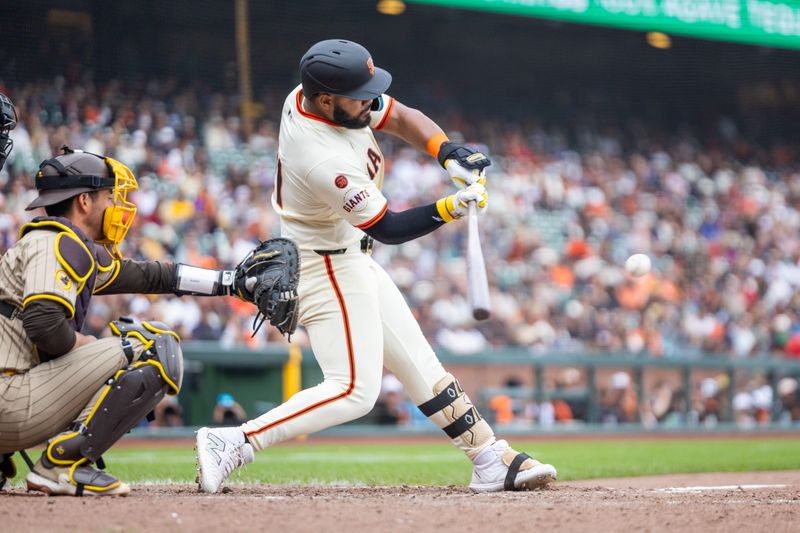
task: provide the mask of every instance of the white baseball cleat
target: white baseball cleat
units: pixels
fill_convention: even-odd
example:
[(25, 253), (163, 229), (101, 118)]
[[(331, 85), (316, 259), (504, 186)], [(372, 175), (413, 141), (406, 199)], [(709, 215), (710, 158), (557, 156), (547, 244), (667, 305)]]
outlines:
[(254, 451), (252, 445), (246, 441), (243, 431), (237, 427), (217, 428), (208, 428), (204, 427), (197, 432), (196, 441), (196, 449), (198, 469), (197, 482), (201, 491), (208, 493), (215, 493), (219, 491), (223, 483), (236, 467), (241, 467), (254, 461)]
[(472, 491), (480, 493), (485, 492), (532, 490), (543, 487), (557, 479), (557, 471), (552, 465), (540, 463), (526, 454), (517, 452), (511, 448), (505, 440), (499, 440), (483, 450), (475, 459), (472, 479), (469, 487)]

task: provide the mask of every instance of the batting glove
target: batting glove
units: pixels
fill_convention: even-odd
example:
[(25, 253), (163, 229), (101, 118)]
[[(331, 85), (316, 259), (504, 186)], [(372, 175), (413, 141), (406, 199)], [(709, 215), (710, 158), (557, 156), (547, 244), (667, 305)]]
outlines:
[(453, 183), (460, 189), (464, 189), (474, 183), (479, 183), (485, 186), (486, 180), (485, 172), (482, 170), (470, 170), (465, 168), (454, 160), (447, 160), (445, 163), (445, 167)]
[(436, 206), (438, 212), (442, 220), (446, 222), (461, 218), (467, 214), (470, 202), (475, 202), (478, 209), (478, 214), (484, 212), (488, 204), (488, 192), (482, 183), (477, 182), (470, 185), (465, 189), (437, 201)]
[(438, 161), (448, 172), (452, 180), (457, 187), (463, 189), (475, 182), (479, 182), (485, 185), (485, 176), (484, 169), (492, 164), (490, 159), (481, 152), (477, 152), (457, 143), (446, 141), (441, 144), (437, 157)]

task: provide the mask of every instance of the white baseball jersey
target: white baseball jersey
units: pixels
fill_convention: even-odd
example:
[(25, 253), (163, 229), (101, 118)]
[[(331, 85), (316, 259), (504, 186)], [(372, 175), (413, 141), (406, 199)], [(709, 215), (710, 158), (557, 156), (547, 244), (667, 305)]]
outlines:
[[(389, 206), (380, 190), (384, 175), (384, 158), (370, 128), (352, 129), (337, 126), (323, 117), (309, 112), (303, 108), (302, 87), (297, 87), (285, 100), (280, 128), (277, 175), (271, 204), (281, 217), (282, 235), (295, 240), (301, 250), (328, 250), (345, 248), (359, 241), (364, 235), (363, 231), (379, 220)], [(380, 109), (371, 112), (370, 126), (380, 130), (390, 115), (394, 101), (389, 95), (382, 95)]]

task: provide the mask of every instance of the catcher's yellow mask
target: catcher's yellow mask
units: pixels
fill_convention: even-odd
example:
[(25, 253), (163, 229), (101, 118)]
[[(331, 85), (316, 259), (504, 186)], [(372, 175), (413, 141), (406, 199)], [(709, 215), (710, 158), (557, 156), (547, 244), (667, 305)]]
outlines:
[(126, 235), (133, 223), (137, 209), (135, 203), (128, 200), (128, 193), (138, 190), (138, 183), (131, 170), (124, 164), (110, 157), (103, 158), (112, 170), (115, 182), (112, 195), (113, 206), (105, 209), (103, 217), (103, 238), (98, 243), (111, 245), (110, 249), (116, 258), (121, 257), (118, 247)]

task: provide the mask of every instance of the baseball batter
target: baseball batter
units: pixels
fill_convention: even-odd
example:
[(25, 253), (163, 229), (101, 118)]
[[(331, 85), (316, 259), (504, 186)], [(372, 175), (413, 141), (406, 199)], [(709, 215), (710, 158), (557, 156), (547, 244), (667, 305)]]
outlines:
[[(366, 48), (346, 40), (327, 40), (313, 45), (300, 63), (302, 85), (289, 93), (282, 110), (276, 183), (272, 203), (281, 218), (283, 235), (295, 240), (300, 248), (299, 320), (305, 327), (325, 378), (321, 384), (297, 393), (285, 403), (237, 428), (201, 429), (196, 436), (200, 487), (207, 492), (216, 492), (233, 469), (253, 460), (253, 452), (290, 438), (356, 419), (370, 412), (378, 396), (384, 366), (397, 376), (412, 399), (475, 464), (470, 488), (477, 492), (530, 489), (545, 485), (556, 478), (556, 470), (510, 448), (505, 441), (496, 439), (492, 429), (477, 411), (455, 377), (443, 368), (414, 318), (404, 298), (389, 276), (369, 255), (371, 238), (390, 245), (417, 238), (465, 215), (469, 202), (476, 202), (481, 211), (488, 203), (483, 169), (490, 164), (485, 156), (449, 141), (440, 128), (421, 112), (407, 107), (385, 93), (391, 83), (391, 74), (375, 66)], [(461, 190), (430, 204), (395, 213), (381, 192), (386, 162), (371, 129), (383, 130), (438, 158)]]
[(130, 169), (114, 159), (64, 148), (64, 154), (43, 162), (35, 180), (40, 194), (27, 208), (44, 208), (48, 216), (35, 218), (21, 228), (19, 241), (0, 258), (0, 460), (0, 487), (16, 473), (11, 454), (47, 440), (47, 447), (26, 478), (28, 489), (58, 495), (125, 495), (130, 487), (103, 470), (101, 455), (151, 411), (165, 394), (177, 394), (181, 386), (183, 365), (178, 336), (161, 322), (137, 322), (125, 317), (111, 323), (112, 337), (99, 339), (79, 333), (93, 295), (123, 293), (157, 293), (229, 295), (236, 291), (235, 271), (218, 271), (160, 262), (139, 262), (121, 258), (118, 247), (133, 222), (136, 206), (127, 197), (138, 185)]

